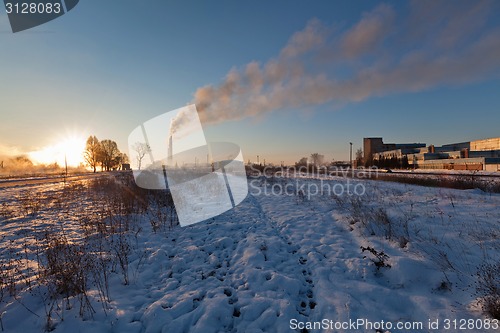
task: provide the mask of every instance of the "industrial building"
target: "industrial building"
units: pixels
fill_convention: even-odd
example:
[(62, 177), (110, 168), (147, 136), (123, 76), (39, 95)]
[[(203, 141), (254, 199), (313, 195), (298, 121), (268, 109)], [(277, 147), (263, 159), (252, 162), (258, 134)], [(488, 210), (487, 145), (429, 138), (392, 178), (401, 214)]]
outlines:
[(396, 157), (401, 158), (403, 154), (413, 153), (418, 149), (425, 148), (427, 144), (423, 143), (410, 143), (402, 144), (388, 143), (384, 143), (382, 137), (375, 137), (373, 138), (364, 138), (363, 143), (364, 159), (365, 163), (371, 164), (374, 158), (378, 158), (378, 153), (387, 152), (391, 157), (395, 156)]
[(384, 143), (382, 138), (378, 137), (376, 138), (364, 138), (364, 153), (365, 163), (369, 165), (376, 165), (380, 162), (389, 160), (394, 161), (399, 161), (401, 166), (406, 165), (411, 168), (430, 169), (467, 170), (471, 170), (500, 171), (500, 138), (492, 138), (488, 139), (442, 145), (442, 146), (427, 145), (423, 143), (402, 144)]

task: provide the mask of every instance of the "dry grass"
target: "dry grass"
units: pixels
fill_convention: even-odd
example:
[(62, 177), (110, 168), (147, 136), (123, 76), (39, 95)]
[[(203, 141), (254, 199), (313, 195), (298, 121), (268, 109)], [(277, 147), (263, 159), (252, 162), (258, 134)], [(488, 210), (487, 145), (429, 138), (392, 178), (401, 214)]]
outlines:
[[(137, 187), (130, 173), (117, 173), (112, 176), (103, 176), (85, 181), (70, 182), (56, 189), (36, 191), (26, 190), (17, 198), (0, 206), (0, 219), (21, 225), (27, 225), (26, 230), (18, 233), (22, 239), (14, 239), (0, 250), (0, 314), (4, 305), (14, 297), (28, 288), (42, 299), (45, 307), (46, 323), (45, 328), (48, 332), (56, 328), (58, 320), (64, 320), (64, 310), (78, 305), (81, 318), (91, 318), (97, 310), (92, 307), (92, 297), (97, 297), (105, 313), (110, 301), (109, 284), (111, 274), (120, 274), (123, 284), (129, 284), (129, 266), (130, 256), (136, 249), (133, 240), (139, 232), (147, 229), (143, 222), (149, 218), (153, 232), (163, 231), (167, 232), (178, 224), (172, 199), (168, 191), (150, 191)], [(52, 221), (47, 222), (45, 214), (52, 216)], [(17, 241), (25, 244), (21, 250)], [(0, 317), (0, 327), (3, 331), (3, 324)], [(89, 293), (92, 288), (96, 292)]]
[(478, 270), (477, 275), (476, 290), (477, 294), (481, 299), (481, 304), (484, 312), (491, 316), (492, 318), (500, 320), (500, 260), (495, 263), (489, 263), (481, 265)]

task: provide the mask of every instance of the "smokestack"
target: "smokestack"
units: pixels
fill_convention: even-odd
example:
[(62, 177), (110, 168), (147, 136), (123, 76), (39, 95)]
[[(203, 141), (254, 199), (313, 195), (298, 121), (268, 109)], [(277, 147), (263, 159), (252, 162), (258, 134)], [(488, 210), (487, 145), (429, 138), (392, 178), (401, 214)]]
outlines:
[(171, 134), (169, 138), (168, 151), (168, 165), (170, 165), (172, 164), (173, 148), (172, 140), (172, 136)]

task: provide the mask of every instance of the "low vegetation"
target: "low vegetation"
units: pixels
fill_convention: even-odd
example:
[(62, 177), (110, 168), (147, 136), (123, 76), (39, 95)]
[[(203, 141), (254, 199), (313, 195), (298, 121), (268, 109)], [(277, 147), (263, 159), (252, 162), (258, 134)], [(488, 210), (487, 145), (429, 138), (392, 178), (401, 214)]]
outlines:
[(493, 318), (500, 320), (500, 261), (484, 264), (479, 267), (477, 274), (476, 291), (481, 300), (480, 302), (484, 312), (488, 313)]
[(440, 187), (464, 190), (469, 189), (479, 189), (491, 193), (500, 193), (500, 178), (487, 176), (475, 173), (464, 174), (434, 175), (421, 175), (419, 176), (411, 174), (388, 173), (386, 174), (378, 174), (377, 179), (382, 180), (429, 187)]
[[(409, 187), (407, 193), (396, 190), (383, 190), (374, 182), (371, 189), (366, 196), (334, 197), (339, 210), (347, 213), (345, 217), (352, 232), (356, 229), (364, 235), (368, 241), (371, 237), (382, 238), (404, 249), (411, 247), (431, 258), (443, 274), (442, 286), (436, 289), (451, 291), (454, 285), (469, 291), (474, 296), (485, 314), (492, 318), (500, 319), (500, 262), (495, 260), (495, 249), (498, 250), (497, 238), (498, 216), (492, 216), (491, 220), (478, 229), (480, 219), (485, 218), (469, 214), (467, 194), (461, 195), (449, 190), (443, 190), (438, 198), (429, 197), (424, 204), (426, 212), (422, 217), (422, 211), (416, 208), (423, 203), (416, 202)], [(378, 270), (382, 267), (391, 267), (388, 263), (388, 255), (369, 246), (361, 247), (361, 251), (369, 253), (368, 258), (374, 263)], [(471, 258), (472, 248), (483, 255), (479, 258)], [(456, 238), (446, 236), (456, 234), (465, 242), (455, 242)], [(450, 275), (455, 275), (454, 282), (450, 282)], [(417, 222), (423, 219), (425, 223)]]
[[(169, 192), (147, 190), (137, 187), (130, 173), (120, 173), (110, 176), (102, 176), (91, 180), (74, 182), (61, 185), (57, 191), (51, 190), (23, 192), (20, 197), (8, 203), (3, 203), (0, 212), (0, 219), (7, 220), (24, 219), (26, 227), (22, 239), (23, 245), (11, 241), (0, 248), (0, 314), (4, 305), (16, 299), (19, 293), (28, 291), (43, 301), (46, 319), (45, 330), (51, 332), (57, 325), (58, 321), (63, 320), (65, 311), (77, 306), (82, 319), (92, 318), (97, 311), (106, 311), (110, 301), (109, 282), (112, 274), (121, 276), (121, 280), (124, 285), (130, 284), (130, 269), (129, 264), (131, 255), (141, 255), (134, 239), (141, 231), (166, 232), (178, 224), (174, 206)], [(48, 223), (39, 218), (44, 209), (48, 209), (57, 208), (57, 218)], [(103, 309), (93, 308), (92, 298), (97, 298)], [(4, 330), (0, 315), (0, 328)], [(149, 220), (151, 229), (147, 226)]]

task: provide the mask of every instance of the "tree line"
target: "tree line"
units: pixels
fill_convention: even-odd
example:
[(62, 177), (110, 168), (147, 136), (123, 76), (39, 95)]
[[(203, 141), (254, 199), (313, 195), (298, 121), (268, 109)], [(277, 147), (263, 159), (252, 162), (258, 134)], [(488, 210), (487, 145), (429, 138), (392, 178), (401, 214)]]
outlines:
[(116, 142), (112, 140), (106, 139), (99, 141), (96, 136), (89, 136), (86, 142), (84, 153), (84, 157), (86, 164), (96, 172), (98, 166), (100, 166), (102, 171), (107, 171), (114, 170), (120, 167), (121, 164), (129, 162), (128, 156), (124, 153), (121, 153)]

